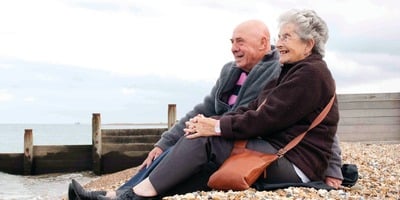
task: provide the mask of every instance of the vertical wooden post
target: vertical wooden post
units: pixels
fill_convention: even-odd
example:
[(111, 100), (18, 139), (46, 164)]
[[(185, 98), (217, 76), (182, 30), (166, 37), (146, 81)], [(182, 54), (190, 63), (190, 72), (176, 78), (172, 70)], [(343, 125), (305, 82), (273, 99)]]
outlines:
[(101, 155), (102, 151), (101, 144), (102, 143), (101, 138), (101, 120), (100, 113), (93, 113), (92, 118), (92, 167), (93, 171), (96, 175), (100, 175), (101, 173)]
[(172, 127), (175, 123), (176, 121), (176, 104), (168, 104), (168, 129)]
[(32, 129), (25, 129), (24, 136), (24, 164), (23, 168), (24, 172), (24, 175), (30, 175), (32, 174), (32, 170), (33, 152), (33, 136)]

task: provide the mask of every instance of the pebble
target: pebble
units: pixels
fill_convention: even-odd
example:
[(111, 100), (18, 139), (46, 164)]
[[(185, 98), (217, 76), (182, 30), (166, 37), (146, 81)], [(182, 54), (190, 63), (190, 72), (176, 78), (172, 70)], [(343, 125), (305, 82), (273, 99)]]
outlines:
[[(341, 142), (342, 156), (343, 163), (349, 163), (357, 165), (359, 172), (359, 178), (357, 184), (352, 187), (342, 187), (337, 190), (326, 191), (326, 190), (301, 187), (292, 187), (271, 191), (257, 191), (251, 188), (244, 191), (207, 191), (209, 192), (200, 191), (184, 194), (165, 197), (162, 200), (277, 200), (327, 199), (362, 200), (379, 200), (383, 199), (394, 200), (400, 200), (400, 143), (386, 144), (373, 144), (350, 142)], [(89, 183), (85, 187), (91, 189), (100, 189), (113, 190), (130, 178), (136, 171), (135, 167), (124, 171), (102, 177)]]

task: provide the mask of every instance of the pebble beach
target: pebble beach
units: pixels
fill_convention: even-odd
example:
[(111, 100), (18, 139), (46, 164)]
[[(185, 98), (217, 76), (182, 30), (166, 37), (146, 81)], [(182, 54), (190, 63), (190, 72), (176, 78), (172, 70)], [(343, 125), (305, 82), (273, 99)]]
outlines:
[[(257, 191), (253, 189), (249, 189), (245, 191), (198, 191), (190, 193), (164, 197), (164, 200), (204, 200), (208, 199), (223, 200), (227, 199), (232, 200), (244, 200), (269, 199), (273, 200), (278, 199), (343, 199), (354, 200), (379, 199), (400, 200), (400, 142), (390, 143), (376, 143), (372, 144), (348, 142), (341, 142), (340, 145), (342, 149), (342, 157), (343, 163), (349, 163), (357, 165), (359, 172), (359, 178), (355, 186), (349, 187), (342, 187), (337, 190), (317, 190), (312, 188), (294, 187), (272, 191)], [(114, 190), (120, 186), (137, 172), (137, 167), (135, 167), (118, 172), (102, 176), (88, 183), (84, 187), (90, 190)]]

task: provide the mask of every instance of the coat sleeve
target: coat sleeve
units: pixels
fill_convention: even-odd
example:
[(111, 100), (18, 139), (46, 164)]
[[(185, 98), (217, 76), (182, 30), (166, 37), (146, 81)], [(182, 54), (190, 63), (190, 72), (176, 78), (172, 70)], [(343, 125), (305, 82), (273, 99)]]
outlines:
[(341, 169), (342, 164), (341, 153), (341, 149), (339, 145), (338, 137), (335, 134), (334, 140), (332, 146), (332, 155), (330, 159), (329, 160), (329, 164), (327, 169), (325, 173), (326, 176), (332, 177), (338, 179), (343, 180), (343, 177)]

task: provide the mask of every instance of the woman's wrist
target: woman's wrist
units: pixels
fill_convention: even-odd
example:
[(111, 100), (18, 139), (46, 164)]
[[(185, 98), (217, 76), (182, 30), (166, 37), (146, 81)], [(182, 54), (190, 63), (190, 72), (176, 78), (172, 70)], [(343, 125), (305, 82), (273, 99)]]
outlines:
[(220, 136), (221, 135), (220, 122), (221, 121), (217, 120), (215, 126), (214, 127), (214, 131), (216, 135), (216, 136)]

